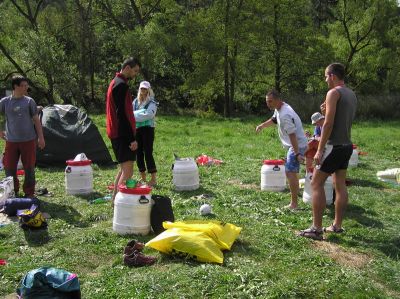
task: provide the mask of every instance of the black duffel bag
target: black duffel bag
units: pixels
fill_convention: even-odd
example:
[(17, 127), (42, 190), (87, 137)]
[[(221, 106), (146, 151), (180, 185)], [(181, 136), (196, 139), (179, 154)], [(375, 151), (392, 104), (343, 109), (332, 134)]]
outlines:
[(171, 201), (169, 197), (158, 195), (152, 195), (152, 200), (153, 198), (154, 204), (151, 210), (150, 220), (152, 229), (156, 235), (160, 234), (161, 232), (165, 231), (162, 224), (163, 221), (167, 221), (174, 222), (174, 216)]

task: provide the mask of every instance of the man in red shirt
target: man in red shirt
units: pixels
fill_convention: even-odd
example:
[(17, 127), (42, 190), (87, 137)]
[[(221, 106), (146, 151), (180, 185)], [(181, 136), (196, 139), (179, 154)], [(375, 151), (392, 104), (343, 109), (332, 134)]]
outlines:
[(127, 83), (129, 79), (134, 79), (139, 72), (141, 66), (138, 59), (132, 57), (125, 60), (122, 65), (121, 71), (116, 73), (108, 88), (106, 102), (106, 120), (107, 134), (111, 141), (113, 150), (116, 158), (120, 166), (118, 173), (115, 179), (112, 201), (114, 203), (115, 196), (118, 190), (118, 186), (133, 176), (133, 163), (136, 159), (136, 155), (137, 143), (135, 137), (135, 119), (133, 114), (132, 101), (132, 96)]

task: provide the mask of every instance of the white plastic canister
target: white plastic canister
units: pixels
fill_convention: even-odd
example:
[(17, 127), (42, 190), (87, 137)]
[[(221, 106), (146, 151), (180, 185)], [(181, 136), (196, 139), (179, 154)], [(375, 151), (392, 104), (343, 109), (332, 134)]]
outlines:
[(128, 188), (124, 185), (121, 185), (115, 198), (114, 205), (113, 230), (119, 234), (129, 234), (146, 235), (151, 231), (150, 215), (153, 202), (151, 198), (151, 188), (146, 186), (141, 186), (134, 188)]
[[(312, 203), (312, 193), (311, 182), (313, 173), (311, 172), (307, 172), (305, 178), (304, 188), (303, 195), (303, 202), (306, 203)], [(333, 181), (332, 176), (329, 176), (326, 181), (324, 185), (325, 196), (326, 198), (326, 204), (330, 206), (333, 202)]]
[(180, 191), (184, 191), (195, 190), (199, 188), (199, 171), (196, 163), (193, 158), (177, 158), (174, 163), (172, 167), (173, 177), (173, 183), (175, 187), (175, 190)]
[(93, 171), (91, 165), (91, 160), (83, 160), (79, 161), (71, 160), (66, 161), (67, 166), (65, 170), (65, 179), (66, 193), (71, 195), (82, 194), (88, 194), (93, 192)]
[(349, 161), (349, 167), (357, 167), (358, 165), (359, 160), (357, 147), (354, 143), (353, 146), (353, 151)]
[(284, 162), (283, 160), (264, 160), (263, 165), (261, 169), (261, 190), (272, 191), (283, 191), (286, 187), (286, 178)]

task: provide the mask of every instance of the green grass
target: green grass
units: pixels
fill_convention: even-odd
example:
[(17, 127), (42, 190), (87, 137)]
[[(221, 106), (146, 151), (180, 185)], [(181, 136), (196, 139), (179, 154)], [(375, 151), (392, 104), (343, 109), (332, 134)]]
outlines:
[[(144, 253), (157, 256), (159, 260), (154, 266), (142, 268), (128, 268), (122, 264), (122, 249), (133, 236), (119, 236), (112, 231), (112, 211), (108, 204), (90, 205), (89, 200), (107, 194), (106, 186), (113, 181), (117, 168), (100, 168), (94, 165), (94, 186), (96, 193), (87, 197), (67, 196), (64, 190), (64, 169), (37, 169), (37, 187), (46, 187), (53, 193), (54, 197), (43, 197), (43, 210), (51, 214), (48, 231), (40, 233), (25, 233), (15, 224), (0, 228), (0, 257), (8, 260), (8, 265), (0, 268), (0, 297), (14, 292), (24, 274), (32, 269), (46, 265), (63, 268), (79, 275), (83, 298), (257, 298), (400, 298), (400, 187), (378, 181), (375, 175), (378, 170), (400, 166), (399, 154), (400, 144), (400, 122), (362, 122), (354, 125), (353, 140), (368, 156), (361, 156), (359, 167), (349, 170), (348, 176), (354, 183), (349, 187), (350, 203), (344, 224), (346, 231), (344, 235), (330, 236), (326, 242), (318, 242), (296, 237), (295, 232), (311, 224), (311, 207), (303, 205), (305, 210), (295, 213), (285, 211), (281, 208), (290, 201), (289, 191), (281, 193), (259, 191), (261, 160), (285, 157), (285, 152), (278, 140), (276, 129), (267, 129), (257, 136), (253, 129), (262, 119), (213, 120), (163, 116), (158, 118), (156, 133), (155, 155), (159, 173), (158, 186), (153, 193), (171, 196), (176, 220), (201, 219), (197, 211), (202, 203), (211, 203), (217, 219), (232, 223), (243, 228), (231, 251), (225, 253), (224, 265), (204, 264), (167, 257), (147, 248)], [(217, 167), (200, 167), (201, 186), (199, 190), (181, 193), (173, 191), (171, 166), (173, 162), (173, 152), (183, 157), (196, 157), (203, 153), (225, 161), (224, 165)], [(104, 137), (104, 114), (93, 117)], [(328, 209), (324, 217), (325, 226), (332, 222), (333, 212)], [(200, 200), (194, 197), (204, 193), (214, 195), (212, 199)], [(151, 240), (152, 236), (138, 237), (143, 241)], [(109, 147), (108, 139), (104, 138)]]

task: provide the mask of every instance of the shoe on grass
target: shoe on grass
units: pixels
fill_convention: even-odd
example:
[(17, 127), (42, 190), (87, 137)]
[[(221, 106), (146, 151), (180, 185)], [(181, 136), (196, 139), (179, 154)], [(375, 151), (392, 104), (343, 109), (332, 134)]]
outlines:
[(124, 254), (129, 255), (130, 255), (135, 252), (133, 251), (138, 251), (138, 252), (142, 251), (145, 245), (143, 245), (145, 244), (136, 240), (132, 240), (128, 242), (127, 246), (125, 246), (124, 250)]
[(313, 226), (310, 227), (310, 228), (300, 231), (297, 235), (301, 237), (309, 238), (315, 240), (323, 240), (323, 230), (318, 230)]
[(324, 232), (329, 233), (334, 233), (339, 234), (344, 232), (344, 229), (343, 228), (339, 228), (335, 225), (333, 224), (328, 227), (324, 227), (323, 230)]
[(157, 261), (156, 257), (148, 256), (147, 256), (142, 253), (138, 251), (134, 251), (131, 255), (124, 254), (124, 264), (131, 267), (135, 267), (148, 266), (152, 265)]

